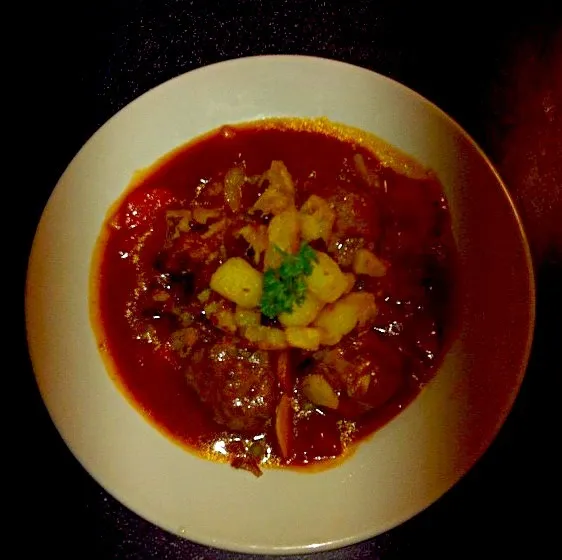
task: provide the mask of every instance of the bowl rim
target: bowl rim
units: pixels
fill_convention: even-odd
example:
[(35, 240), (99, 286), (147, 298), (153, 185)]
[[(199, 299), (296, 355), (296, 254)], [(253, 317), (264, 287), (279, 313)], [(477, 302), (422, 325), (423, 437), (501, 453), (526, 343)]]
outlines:
[[(529, 319), (524, 354), (516, 379), (504, 409), (499, 412), (496, 424), (489, 432), (488, 437), (482, 441), (469, 466), (452, 481), (441, 495), (443, 495), (472, 469), (496, 438), (507, 418), (519, 393), (528, 365), (531, 353), (536, 317), (536, 280), (532, 256), (523, 222), (512, 197), (497, 169), (480, 146), (460, 124), (434, 103), (414, 90), (395, 79), (366, 67), (325, 57), (285, 54), (269, 54), (234, 58), (199, 67), (180, 74), (153, 87), (126, 104), (100, 125), (96, 131), (88, 138), (69, 163), (57, 181), (45, 205), (35, 232), (27, 265), (25, 289), (25, 309), (27, 345), (33, 368), (34, 377), (44, 403), (45, 399), (38, 382), (29, 330), (30, 313), (29, 304), (29, 297), (31, 278), (30, 271), (32, 260), (38, 258), (36, 245), (38, 232), (47, 208), (51, 205), (58, 185), (66, 171), (80, 155), (90, 141), (105, 127), (115, 120), (124, 109), (130, 109), (155, 92), (174, 85), (188, 75), (201, 74), (216, 71), (222, 67), (251, 64), (257, 61), (269, 60), (286, 61), (293, 60), (347, 67), (372, 73), (389, 82), (421, 101), (447, 121), (459, 133), (466, 138), (492, 173), (500, 186), (516, 221), (524, 252), (526, 269), (528, 274), (528, 305)], [(354, 535), (347, 538), (324, 542), (318, 545), (300, 546), (283, 546), (275, 548), (265, 548), (234, 545), (230, 542), (199, 540), (191, 534), (184, 537), (192, 541), (206, 546), (217, 547), (237, 552), (269, 554), (298, 554), (343, 547), (366, 540), (394, 528), (412, 517), (407, 514), (404, 518), (389, 520), (386, 526), (374, 533), (368, 532)], [(88, 468), (63, 435), (63, 431), (52, 415), (51, 410), (46, 407), (52, 422), (69, 450), (85, 470), (102, 488), (126, 507), (151, 523), (175, 535), (183, 536), (172, 528), (166, 527), (145, 515), (130, 505), (128, 500), (113, 489), (109, 490), (102, 481)], [(437, 500), (432, 500), (424, 509), (429, 507)]]

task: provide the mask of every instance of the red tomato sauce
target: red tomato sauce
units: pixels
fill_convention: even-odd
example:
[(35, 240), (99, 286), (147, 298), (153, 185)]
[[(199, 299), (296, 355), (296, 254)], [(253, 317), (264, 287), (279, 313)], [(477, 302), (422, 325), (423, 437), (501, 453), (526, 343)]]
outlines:
[[(325, 129), (296, 125), (291, 121), (266, 121), (222, 128), (179, 149), (156, 164), (133, 185), (110, 212), (100, 237), (93, 267), (93, 325), (112, 376), (137, 408), (168, 436), (201, 455), (259, 473), (259, 467), (321, 465), (348, 454), (358, 442), (395, 417), (435, 374), (454, 330), (452, 312), (455, 263), (455, 249), (448, 208), (441, 184), (432, 173), (403, 175), (364, 141)], [(296, 348), (260, 350), (236, 333), (223, 331), (204, 313), (210, 278), (221, 262), (239, 256), (257, 268), (254, 251), (237, 232), (243, 225), (267, 226), (272, 216), (248, 211), (268, 186), (255, 179), (268, 170), (273, 160), (283, 161), (294, 182), (297, 209), (313, 194), (326, 199), (336, 214), (337, 240), (314, 240), (309, 245), (339, 261), (344, 272), (350, 272), (349, 256), (360, 243), (387, 264), (384, 276), (355, 275), (354, 291), (374, 294), (378, 313), (368, 327), (345, 335), (338, 344), (311, 351)], [(302, 393), (304, 375), (324, 371), (339, 399), (338, 409), (313, 405)], [(225, 174), (234, 167), (242, 168), (246, 179), (237, 212), (227, 204), (224, 188)], [(286, 447), (284, 454), (275, 427), (282, 395), (292, 400), (285, 423)], [(344, 384), (360, 371), (370, 386), (359, 399)], [(198, 209), (212, 210), (210, 219), (180, 223), (181, 211)], [(262, 316), (261, 325), (277, 325)], [(218, 400), (231, 399), (224, 407)]]

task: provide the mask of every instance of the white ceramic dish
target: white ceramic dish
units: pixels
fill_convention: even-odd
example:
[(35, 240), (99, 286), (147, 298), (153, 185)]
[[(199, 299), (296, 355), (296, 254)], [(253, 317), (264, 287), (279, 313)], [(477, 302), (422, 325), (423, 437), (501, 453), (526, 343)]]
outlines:
[[(450, 488), (486, 449), (508, 413), (521, 382), (529, 350), (533, 321), (533, 281), (527, 244), (508, 195), (485, 157), (467, 135), (439, 109), (402, 85), (367, 70), (324, 59), (282, 56), (239, 59), (196, 70), (163, 84), (128, 105), (97, 131), (72, 161), (58, 183), (40, 220), (29, 263), (26, 302), (28, 340), (38, 386), (54, 423), (76, 458), (107, 491), (141, 516), (171, 532), (205, 544), (244, 552), (295, 553), (346, 545), (382, 533), (423, 510)], [(88, 304), (89, 275), (92, 251), (107, 210), (126, 187), (134, 171), (148, 165), (173, 148), (219, 125), (272, 116), (323, 117), (370, 131), (437, 171), (449, 197), (465, 286), (459, 309), (462, 319), (461, 332), (438, 374), (411, 406), (362, 445), (354, 455), (338, 467), (312, 474), (270, 469), (261, 478), (195, 457), (157, 431), (124, 397), (104, 369), (90, 324)], [(500, 224), (503, 233), (487, 236)], [(523, 325), (510, 332), (509, 325)]]

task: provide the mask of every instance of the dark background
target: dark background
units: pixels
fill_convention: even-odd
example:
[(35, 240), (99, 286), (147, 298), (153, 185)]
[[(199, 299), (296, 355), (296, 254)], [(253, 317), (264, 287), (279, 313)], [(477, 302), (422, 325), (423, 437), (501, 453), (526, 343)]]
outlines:
[[(439, 105), (469, 132), (497, 164), (522, 213), (534, 253), (538, 285), (538, 320), (532, 357), (524, 385), (512, 413), (492, 447), (461, 482), (428, 510), (387, 534), (347, 549), (310, 556), (324, 560), (355, 559), (405, 560), (421, 558), (546, 558), (558, 548), (556, 513), (560, 492), (561, 464), (555, 450), (561, 441), (557, 411), (562, 364), (557, 347), (562, 341), (562, 224), (562, 20), (558, 1), (537, 0), (516, 6), (511, 2), (451, 2), (439, 8), (432, 2), (304, 0), (241, 1), (122, 0), (93, 2), (21, 4), (22, 14), (5, 15), (4, 32), (15, 34), (4, 60), (15, 62), (14, 103), (6, 107), (5, 121), (18, 114), (18, 129), (7, 134), (11, 147), (4, 167), (14, 167), (18, 173), (4, 185), (18, 200), (16, 249), (18, 284), (21, 296), (28, 253), (39, 216), (60, 174), (88, 137), (112, 115), (143, 92), (174, 76), (209, 63), (236, 57), (270, 53), (318, 55), (354, 63), (399, 80)], [(15, 372), (5, 365), (4, 372), (15, 387), (14, 395), (6, 391), (9, 433), (16, 441), (3, 455), (15, 472), (4, 479), (10, 519), (2, 539), (8, 549), (15, 544), (18, 556), (97, 559), (237, 559), (245, 556), (207, 549), (167, 534), (137, 517), (108, 496), (78, 464), (53, 428), (35, 386), (26, 347), (20, 301)], [(3, 267), (12, 279), (13, 261)]]

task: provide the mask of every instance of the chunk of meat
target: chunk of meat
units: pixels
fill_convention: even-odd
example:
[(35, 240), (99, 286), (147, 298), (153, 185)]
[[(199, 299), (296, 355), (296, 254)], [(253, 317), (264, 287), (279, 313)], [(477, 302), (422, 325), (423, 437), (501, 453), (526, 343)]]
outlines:
[[(334, 226), (334, 235), (340, 239), (347, 238), (363, 238), (368, 243), (376, 242), (380, 234), (380, 210), (378, 207), (378, 198), (369, 193), (350, 192), (345, 188), (339, 188), (335, 195), (328, 199), (330, 206), (335, 209), (336, 214), (336, 218)], [(368, 216), (368, 221), (364, 218)]]
[(349, 237), (333, 235), (328, 245), (328, 251), (339, 266), (348, 268), (352, 266), (356, 252), (364, 246), (365, 240), (360, 237)]
[(274, 415), (278, 398), (277, 380), (275, 372), (275, 364), (270, 363), (268, 352), (258, 350), (252, 351), (241, 348), (241, 340), (225, 337), (214, 345), (201, 347), (193, 356), (193, 362), (187, 367), (186, 376), (188, 384), (195, 390), (202, 402), (210, 408), (214, 420), (232, 430), (250, 432), (262, 429)]
[(365, 331), (326, 351), (321, 351), (316, 354), (317, 362), (313, 370), (314, 375), (323, 375), (339, 396), (339, 412), (345, 416), (354, 416), (361, 412), (380, 407), (391, 399), (405, 382), (406, 363), (399, 351), (372, 331)]

